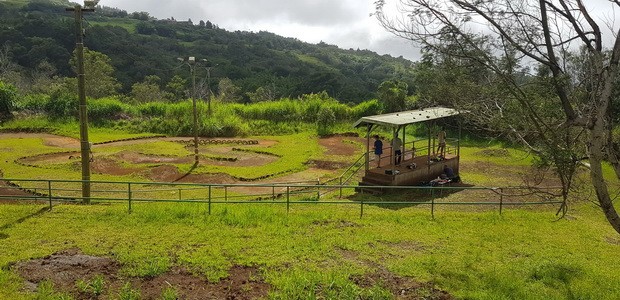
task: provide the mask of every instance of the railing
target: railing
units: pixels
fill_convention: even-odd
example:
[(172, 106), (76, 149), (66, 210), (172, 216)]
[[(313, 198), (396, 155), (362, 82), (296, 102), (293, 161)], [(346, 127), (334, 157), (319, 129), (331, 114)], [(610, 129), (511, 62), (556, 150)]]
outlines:
[[(364, 153), (353, 163), (339, 176), (323, 182), (323, 185), (331, 185), (337, 181), (338, 181), (339, 193), (339, 197), (342, 198), (342, 186), (347, 184), (359, 171), (365, 164), (365, 157), (371, 153), (369, 152)], [(320, 198), (320, 193), (319, 196)]]
[[(434, 218), (437, 205), (474, 205), (497, 206), (500, 214), (505, 206), (544, 205), (562, 204), (564, 202), (554, 200), (554, 192), (559, 188), (503, 187), (462, 187), (442, 186), (438, 187), (420, 186), (373, 186), (372, 188), (388, 190), (395, 194), (400, 193), (402, 201), (379, 201), (377, 197), (357, 194), (359, 199), (320, 201), (321, 191), (327, 188), (352, 189), (360, 188), (356, 185), (347, 185), (327, 186), (319, 184), (276, 183), (268, 184), (209, 184), (95, 181), (90, 181), (92, 185), (90, 202), (127, 202), (128, 212), (132, 212), (134, 203), (143, 202), (207, 203), (209, 215), (213, 204), (270, 203), (286, 204), (287, 214), (293, 204), (319, 204), (360, 205), (360, 218), (364, 213), (364, 207), (368, 205), (381, 206), (418, 206), (429, 205)], [(80, 194), (81, 190), (70, 186), (81, 186), (82, 180), (6, 179), (2, 179), (13, 184), (2, 189), (17, 189), (23, 191), (23, 195), (0, 195), (0, 199), (31, 200), (47, 201), (51, 211), (54, 202), (83, 202)], [(443, 194), (455, 191), (487, 191), (492, 198), (485, 201), (437, 201)], [(510, 198), (529, 197), (535, 193), (547, 195), (544, 201), (506, 201)], [(238, 189), (268, 189), (272, 193), (250, 194), (241, 194)], [(414, 196), (426, 200), (418, 201), (407, 199)], [(302, 195), (316, 193), (316, 198)], [(411, 195), (412, 191), (419, 195)], [(260, 195), (269, 197), (262, 199)], [(475, 199), (481, 199), (480, 194)]]

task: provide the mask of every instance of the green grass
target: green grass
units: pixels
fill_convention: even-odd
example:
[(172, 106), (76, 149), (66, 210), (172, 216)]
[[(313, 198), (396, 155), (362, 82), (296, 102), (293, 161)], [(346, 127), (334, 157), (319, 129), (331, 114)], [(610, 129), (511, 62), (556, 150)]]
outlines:
[[(398, 276), (408, 276), (423, 282), (430, 282), (460, 299), (620, 299), (620, 273), (616, 270), (620, 262), (620, 238), (610, 227), (598, 208), (585, 203), (572, 203), (568, 218), (557, 220), (554, 206), (529, 209), (506, 209), (502, 216), (494, 209), (476, 211), (447, 206), (440, 207), (431, 219), (429, 206), (412, 206), (393, 209), (372, 205), (364, 206), (364, 217), (359, 219), (360, 205), (294, 204), (287, 215), (285, 204), (232, 204), (214, 203), (210, 215), (206, 204), (170, 203), (134, 203), (132, 214), (127, 214), (127, 204), (103, 203), (89, 206), (57, 205), (50, 211), (42, 210), (43, 205), (1, 205), (0, 214), (0, 299), (67, 299), (68, 295), (56, 290), (49, 282), (42, 282), (38, 294), (26, 294), (19, 278), (9, 267), (16, 262), (45, 256), (64, 249), (77, 247), (87, 254), (112, 257), (122, 264), (121, 275), (128, 277), (153, 277), (179, 266), (211, 281), (223, 279), (232, 265), (249, 265), (259, 267), (266, 281), (272, 285), (269, 299), (391, 299), (390, 291), (379, 283), (371, 287), (359, 287), (351, 278), (384, 269)], [(310, 133), (260, 138), (279, 142), (270, 147), (239, 146), (280, 156), (281, 161), (257, 168), (199, 167), (200, 172), (220, 171), (249, 177), (272, 173), (303, 170), (305, 160), (322, 158), (320, 146)], [(20, 166), (12, 162), (19, 157), (59, 151), (55, 147), (45, 146), (39, 138), (4, 139), (0, 147), (0, 167), (6, 177), (33, 178), (79, 178), (79, 170), (67, 166), (51, 169)], [(530, 165), (531, 159), (525, 152), (512, 149), (504, 151), (496, 147), (462, 147), (462, 163), (487, 163), (491, 166), (514, 168)], [(188, 151), (179, 143), (158, 141), (151, 143), (97, 148), (97, 155), (107, 155), (126, 150), (158, 155), (187, 155)], [(477, 184), (490, 186), (496, 183), (492, 173), (482, 170), (463, 170), (463, 175)], [(111, 298), (135, 299), (141, 292), (127, 285)], [(93, 294), (105, 290), (105, 283), (94, 280), (80, 284)], [(131, 180), (131, 176), (96, 175), (93, 179), (114, 180)], [(462, 194), (452, 193), (444, 199), (458, 201)], [(171, 290), (162, 295), (173, 299), (176, 292)], [(102, 133), (103, 141), (117, 135)], [(509, 156), (495, 156), (492, 149)], [(612, 176), (612, 170), (606, 166), (606, 176)], [(122, 184), (109, 189), (127, 189)]]
[[(76, 138), (76, 139), (80, 139), (80, 129), (78, 121), (70, 121), (66, 122), (62, 121), (51, 121), (46, 118), (29, 118), (27, 119), (15, 119), (3, 124), (0, 128), (6, 131), (21, 132), (41, 132)], [(134, 138), (156, 136), (156, 134), (150, 133), (132, 133), (118, 128), (96, 127), (91, 125), (88, 130), (89, 141), (93, 143), (100, 143), (110, 141)]]
[(237, 178), (242, 178), (248, 180), (279, 174), (284, 174), (303, 170), (307, 168), (305, 164), (310, 158), (319, 156), (322, 152), (315, 137), (308, 133), (294, 134), (296, 135), (280, 136), (257, 137), (257, 139), (275, 140), (278, 143), (269, 147), (257, 147), (239, 146), (238, 148), (268, 153), (280, 158), (275, 161), (263, 166), (248, 166), (243, 168), (227, 166), (199, 166), (196, 170), (197, 172), (212, 173), (222, 172)]
[(110, 18), (110, 19), (103, 21), (88, 21), (89, 25), (91, 25), (96, 26), (94, 25), (103, 26), (116, 26), (121, 27), (125, 29), (130, 33), (135, 33), (136, 31), (136, 24), (140, 21), (136, 20), (127, 18), (123, 19), (117, 18)]
[[(226, 272), (233, 264), (261, 266), (267, 281), (274, 286), (270, 298), (279, 299), (299, 298), (308, 295), (333, 299), (357, 299), (357, 295), (371, 293), (351, 283), (350, 275), (371, 272), (379, 265), (400, 276), (410, 276), (422, 281), (430, 281), (460, 298), (483, 299), (615, 299), (620, 296), (620, 287), (615, 284), (620, 278), (615, 268), (620, 262), (617, 236), (601, 217), (599, 211), (587, 205), (580, 205), (571, 210), (571, 218), (557, 221), (551, 211), (529, 211), (511, 210), (500, 216), (493, 212), (469, 213), (449, 210), (443, 211), (433, 221), (427, 210), (415, 207), (395, 211), (374, 207), (367, 207), (364, 218), (359, 219), (355, 209), (332, 206), (295, 206), (288, 216), (283, 206), (217, 204), (210, 216), (199, 205), (181, 214), (188, 206), (143, 204), (129, 216), (122, 205), (62, 206), (2, 230), (8, 237), (0, 241), (0, 266), (35, 257), (41, 257), (66, 248), (77, 247), (92, 255), (113, 256), (121, 262), (125, 276), (152, 276), (163, 273), (173, 264), (181, 265), (213, 281), (226, 276)], [(13, 298), (20, 294), (18, 279), (5, 268), (0, 271), (1, 298)], [(6, 205), (0, 213), (1, 225), (11, 224), (17, 215), (26, 217), (37, 210), (37, 206)], [(376, 286), (373, 293), (382, 294), (382, 287)]]

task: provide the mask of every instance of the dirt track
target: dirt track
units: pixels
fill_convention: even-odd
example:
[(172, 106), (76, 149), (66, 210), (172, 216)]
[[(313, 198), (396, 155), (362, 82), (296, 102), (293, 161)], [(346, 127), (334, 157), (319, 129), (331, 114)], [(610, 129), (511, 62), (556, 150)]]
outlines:
[[(153, 181), (160, 182), (209, 183), (223, 184), (230, 183), (249, 183), (237, 179), (227, 174), (221, 173), (202, 174), (196, 173), (187, 174), (180, 172), (174, 164), (185, 164), (193, 162), (193, 155), (178, 157), (174, 156), (148, 155), (134, 151), (126, 150), (107, 156), (97, 156), (97, 149), (111, 147), (151, 143), (159, 141), (191, 143), (194, 138), (186, 137), (153, 137), (141, 139), (119, 141), (93, 145), (93, 150), (95, 158), (91, 165), (91, 173), (96, 174), (121, 175), (138, 175)], [(211, 144), (207, 147), (201, 146), (200, 151), (201, 156), (200, 164), (204, 166), (223, 166), (238, 167), (261, 166), (274, 162), (280, 158), (276, 156), (260, 153), (241, 151), (236, 151), (236, 146), (227, 143), (249, 141), (249, 139), (216, 139), (217, 143)], [(57, 147), (61, 152), (21, 158), (18, 162), (25, 165), (36, 167), (44, 167), (51, 164), (79, 164), (80, 146), (79, 140), (71, 138), (42, 133), (0, 133), (0, 139), (15, 138), (40, 138), (45, 146)], [(251, 181), (255, 183), (314, 182), (321, 178), (338, 176), (338, 169), (346, 168), (347, 164), (325, 160), (308, 162), (308, 169), (298, 172)], [(325, 154), (329, 156), (353, 156), (360, 152), (360, 146), (353, 143), (352, 141), (362, 144), (365, 140), (357, 137), (335, 136), (319, 139), (319, 143), (325, 150)], [(259, 140), (256, 144), (254, 140), (243, 148), (266, 147), (275, 145), (278, 141), (270, 140)], [(18, 190), (10, 191), (0, 186), (0, 194), (5, 195), (22, 192)], [(248, 186), (247, 188), (238, 188), (240, 193), (248, 193), (257, 192)], [(152, 164), (160, 164), (153, 168)]]

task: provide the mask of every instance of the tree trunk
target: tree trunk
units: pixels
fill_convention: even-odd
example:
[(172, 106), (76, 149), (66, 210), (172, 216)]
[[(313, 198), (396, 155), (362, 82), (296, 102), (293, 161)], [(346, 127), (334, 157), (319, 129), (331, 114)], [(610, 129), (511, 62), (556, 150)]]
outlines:
[(604, 152), (607, 142), (604, 122), (604, 118), (599, 118), (591, 129), (590, 142), (588, 149), (589, 155), (589, 161), (591, 166), (590, 175), (592, 183), (594, 188), (601, 208), (611, 226), (620, 234), (620, 218), (614, 207), (613, 202), (610, 196), (607, 184), (603, 176), (602, 165), (604, 157)]

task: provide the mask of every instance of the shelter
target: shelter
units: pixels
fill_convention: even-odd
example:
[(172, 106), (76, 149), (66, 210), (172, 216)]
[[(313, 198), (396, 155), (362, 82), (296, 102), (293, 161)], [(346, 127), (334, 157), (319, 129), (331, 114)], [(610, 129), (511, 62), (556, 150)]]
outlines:
[[(365, 174), (359, 185), (399, 186), (406, 185), (417, 185), (435, 179), (443, 173), (444, 164), (449, 166), (458, 176), (460, 151), (460, 127), (459, 131), (459, 138), (446, 138), (445, 154), (437, 153), (438, 141), (436, 135), (432, 131), (432, 124), (438, 119), (459, 115), (459, 111), (449, 108), (437, 107), (415, 110), (364, 117), (355, 122), (354, 127), (366, 126), (367, 130), (367, 137), (365, 161)], [(383, 153), (379, 159), (375, 158), (371, 148), (371, 132), (378, 126), (388, 127), (392, 129), (392, 139), (402, 136), (402, 159), (398, 165), (396, 161), (395, 150), (391, 145), (390, 141), (383, 141)], [(428, 129), (428, 138), (415, 140), (407, 141), (405, 131), (407, 125), (426, 121)]]

